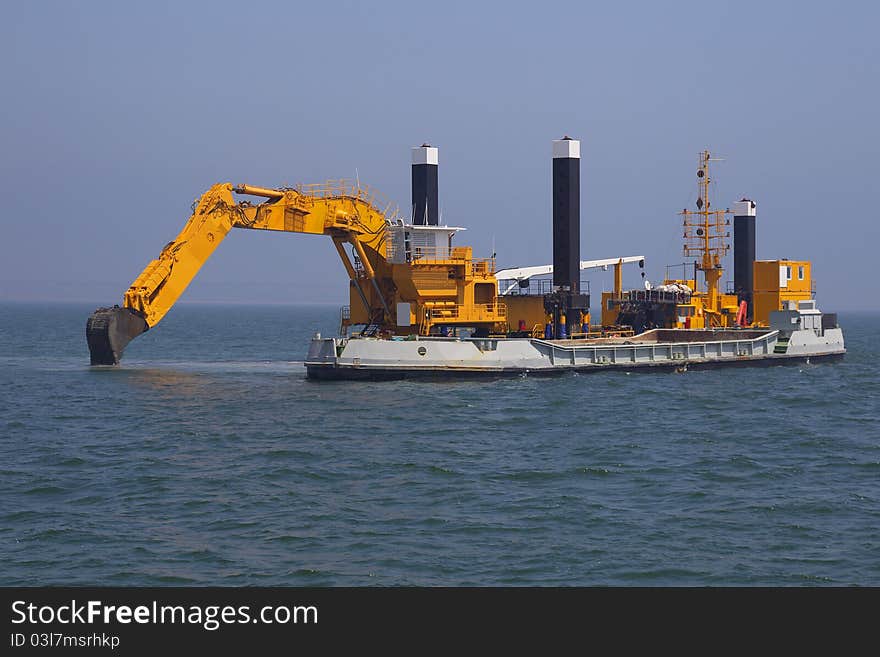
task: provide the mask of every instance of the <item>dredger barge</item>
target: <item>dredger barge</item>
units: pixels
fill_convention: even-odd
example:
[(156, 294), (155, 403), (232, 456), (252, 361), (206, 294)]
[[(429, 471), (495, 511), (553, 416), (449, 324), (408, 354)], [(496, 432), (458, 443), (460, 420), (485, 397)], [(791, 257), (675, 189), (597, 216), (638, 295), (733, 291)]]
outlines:
[[(350, 304), (342, 309), (339, 337), (313, 337), (305, 363), (308, 376), (317, 379), (376, 379), (449, 376), (545, 374), (643, 368), (682, 370), (724, 365), (767, 365), (836, 359), (845, 355), (844, 339), (835, 314), (823, 314), (816, 306), (810, 261), (755, 260), (756, 204), (745, 197), (729, 210), (711, 210), (709, 152), (700, 153), (695, 209), (681, 211), (685, 254), (694, 263), (682, 265), (682, 276), (653, 286), (645, 276), (643, 255), (580, 261), (580, 142), (567, 137), (553, 142), (553, 264), (496, 270), (494, 257), (475, 260), (470, 247), (453, 245), (453, 237), (464, 228), (440, 225), (438, 205), (438, 150), (426, 144), (413, 149), (411, 215), (406, 221), (367, 188), (342, 182), (278, 189), (223, 183), (214, 186), (198, 200), (184, 229), (140, 275), (125, 294), (122, 306), (98, 309), (88, 320), (86, 331), (92, 365), (118, 365), (127, 344), (163, 318), (232, 227), (330, 236), (349, 276)], [(601, 293), (601, 322), (592, 322), (589, 282), (580, 280), (582, 270), (614, 269), (614, 290)], [(733, 219), (734, 274), (726, 292), (721, 292), (722, 258), (728, 253), (730, 215)], [(639, 289), (623, 290), (622, 268), (637, 263), (644, 283)], [(266, 199), (259, 203), (234, 198), (233, 194)]]

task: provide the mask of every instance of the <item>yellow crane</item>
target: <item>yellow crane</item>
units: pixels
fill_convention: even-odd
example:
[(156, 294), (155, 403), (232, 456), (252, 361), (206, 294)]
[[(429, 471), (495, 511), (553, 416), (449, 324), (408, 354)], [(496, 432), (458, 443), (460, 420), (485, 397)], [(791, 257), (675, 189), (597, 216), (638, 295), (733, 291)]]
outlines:
[[(332, 239), (350, 279), (351, 305), (343, 324), (362, 324), (373, 332), (428, 334), (441, 325), (466, 325), (487, 331), (494, 328), (505, 329), (505, 306), (497, 301), (497, 281), (494, 276), (494, 259), (473, 260), (470, 247), (452, 247), (451, 240), (458, 228), (407, 225), (389, 207), (378, 209), (373, 191), (341, 180), (323, 184), (281, 189), (223, 183), (214, 185), (195, 202), (193, 212), (180, 234), (165, 246), (158, 258), (150, 262), (125, 293), (122, 307), (100, 308), (88, 319), (86, 332), (92, 365), (118, 364), (127, 343), (156, 324), (166, 315), (220, 243), (233, 228), (325, 235)], [(236, 200), (232, 193), (266, 199), (256, 204), (249, 200)], [(350, 245), (354, 256), (350, 259), (346, 245)]]

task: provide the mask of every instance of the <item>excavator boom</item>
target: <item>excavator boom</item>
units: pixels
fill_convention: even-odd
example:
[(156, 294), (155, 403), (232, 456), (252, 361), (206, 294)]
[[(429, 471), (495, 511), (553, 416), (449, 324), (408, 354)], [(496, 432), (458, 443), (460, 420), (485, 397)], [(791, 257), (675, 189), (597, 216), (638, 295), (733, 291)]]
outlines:
[[(215, 184), (194, 205), (193, 213), (179, 235), (165, 246), (158, 258), (150, 262), (125, 293), (122, 307), (98, 308), (87, 321), (86, 333), (92, 365), (116, 365), (121, 360), (124, 349), (130, 341), (158, 323), (173, 306), (220, 243), (234, 227), (249, 229), (328, 235), (332, 237), (350, 273), (355, 274), (340, 245), (345, 242), (351, 243), (368, 269), (371, 261), (384, 261), (386, 214), (375, 207), (365, 191), (338, 182), (321, 186), (313, 186), (304, 191), (289, 189), (281, 190), (247, 185)], [(254, 205), (248, 200), (236, 202), (233, 193), (266, 198), (264, 202)], [(380, 293), (381, 308), (388, 309)]]

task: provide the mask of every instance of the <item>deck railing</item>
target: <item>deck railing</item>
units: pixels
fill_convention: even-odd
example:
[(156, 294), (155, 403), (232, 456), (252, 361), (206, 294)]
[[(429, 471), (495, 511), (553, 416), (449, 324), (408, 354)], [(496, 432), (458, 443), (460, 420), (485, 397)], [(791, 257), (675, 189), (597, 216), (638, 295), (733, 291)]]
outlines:
[(408, 262), (414, 264), (431, 264), (452, 262), (458, 264), (464, 264), (468, 269), (467, 276), (479, 275), (486, 276), (495, 272), (495, 258), (474, 258), (468, 255), (469, 251), (467, 247), (434, 246), (432, 247), (408, 246), (398, 243), (389, 243), (386, 254), (389, 261), (394, 262)]
[[(499, 281), (499, 288), (504, 296), (542, 296), (553, 292), (553, 281), (550, 279), (538, 279), (536, 278), (525, 281), (529, 284), (522, 288), (515, 280), (503, 280)], [(590, 280), (580, 280), (580, 293), (585, 294), (590, 294)]]
[(399, 208), (390, 202), (377, 190), (363, 183), (349, 179), (331, 179), (321, 183), (307, 184), (298, 184), (292, 187), (281, 187), (285, 190), (291, 189), (301, 194), (317, 198), (353, 197), (369, 204), (378, 209), (385, 217), (387, 221), (393, 222), (399, 218)]
[(456, 305), (433, 307), (428, 310), (429, 317), (433, 320), (454, 319), (463, 319), (469, 321), (491, 322), (498, 321), (504, 321), (507, 317), (507, 308), (505, 303), (475, 304), (469, 307), (471, 312), (467, 312), (468, 306)]

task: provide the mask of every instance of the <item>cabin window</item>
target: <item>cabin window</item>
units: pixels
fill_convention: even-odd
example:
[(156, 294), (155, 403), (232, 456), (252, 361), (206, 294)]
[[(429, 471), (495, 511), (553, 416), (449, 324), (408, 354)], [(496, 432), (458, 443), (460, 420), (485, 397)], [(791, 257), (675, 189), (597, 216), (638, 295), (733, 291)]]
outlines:
[(800, 280), (804, 280), (805, 272), (805, 267), (803, 266), (799, 266), (798, 269), (798, 279)]
[(786, 270), (786, 276), (788, 280), (792, 280), (792, 267), (787, 265)]

